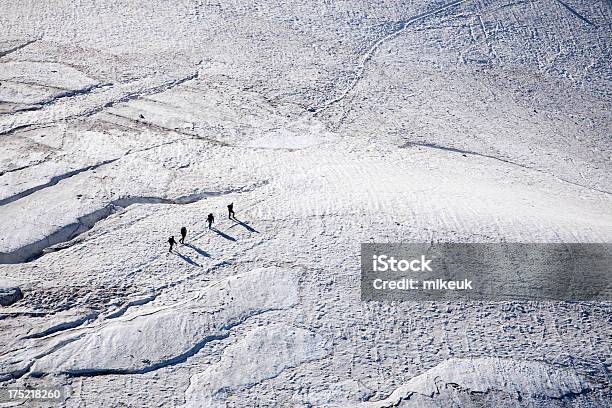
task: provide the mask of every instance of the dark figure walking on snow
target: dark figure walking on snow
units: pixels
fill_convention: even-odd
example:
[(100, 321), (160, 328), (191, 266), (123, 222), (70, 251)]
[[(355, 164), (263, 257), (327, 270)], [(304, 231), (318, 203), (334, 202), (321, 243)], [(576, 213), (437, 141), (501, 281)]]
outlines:
[(168, 239), (168, 243), (170, 244), (169, 252), (173, 252), (172, 251), (173, 246), (177, 243), (176, 242), (174, 238), (174, 236), (172, 236)]
[(209, 229), (211, 229), (214, 221), (214, 217), (212, 213), (210, 213), (207, 218), (208, 226)]
[(235, 218), (235, 213), (233, 209), (233, 203), (229, 203), (231, 204), (227, 205), (228, 211), (228, 218), (233, 219), (231, 218)]
[(187, 231), (186, 227), (182, 227), (180, 233), (181, 231), (181, 239), (178, 241), (182, 244), (186, 243), (185, 242), (185, 238), (186, 238)]

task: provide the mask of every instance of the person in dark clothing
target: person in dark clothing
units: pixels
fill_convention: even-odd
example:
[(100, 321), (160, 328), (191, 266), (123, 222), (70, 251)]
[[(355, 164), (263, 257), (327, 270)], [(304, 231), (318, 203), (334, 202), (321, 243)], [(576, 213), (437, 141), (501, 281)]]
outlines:
[(214, 217), (212, 213), (210, 213), (207, 218), (208, 226), (209, 229), (211, 229), (214, 221)]
[(169, 252), (172, 252), (173, 247), (176, 243), (174, 236), (172, 236), (168, 239), (168, 243), (170, 244)]
[(231, 204), (227, 205), (228, 211), (228, 218), (233, 219), (231, 218), (235, 218), (235, 213), (233, 209), (233, 203), (229, 203)]
[(186, 227), (183, 226), (180, 231), (181, 233), (181, 239), (178, 241), (182, 244), (185, 244), (185, 240), (187, 232), (187, 231)]

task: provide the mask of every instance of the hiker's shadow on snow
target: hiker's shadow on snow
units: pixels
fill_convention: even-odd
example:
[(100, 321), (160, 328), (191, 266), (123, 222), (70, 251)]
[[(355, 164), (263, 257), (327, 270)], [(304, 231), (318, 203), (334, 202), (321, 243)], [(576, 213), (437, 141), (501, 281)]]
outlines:
[(215, 232), (219, 235), (228, 240), (232, 241), (236, 241), (237, 240), (233, 237), (228, 235), (214, 227), (210, 229)]
[(247, 229), (248, 231), (258, 233), (260, 232), (245, 222), (240, 220), (236, 218), (231, 219), (238, 225), (239, 225)]
[(192, 249), (198, 253), (200, 255), (206, 257), (211, 257), (209, 253), (198, 247), (192, 244), (185, 244), (185, 246)]
[(176, 252), (172, 252), (182, 259), (191, 265), (199, 267), (201, 267), (201, 265), (196, 262), (188, 256), (186, 255), (184, 255), (177, 251), (174, 251)]

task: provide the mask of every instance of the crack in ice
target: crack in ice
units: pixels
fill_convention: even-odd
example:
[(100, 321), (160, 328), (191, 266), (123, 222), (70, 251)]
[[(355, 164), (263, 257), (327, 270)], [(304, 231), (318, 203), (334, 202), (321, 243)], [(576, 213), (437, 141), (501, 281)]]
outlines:
[[(77, 218), (76, 222), (63, 226), (51, 234), (35, 242), (28, 244), (6, 253), (0, 252), (0, 264), (10, 264), (28, 262), (35, 260), (49, 252), (55, 252), (49, 248), (62, 243), (74, 241), (77, 237), (90, 230), (99, 222), (107, 218), (116, 212), (121, 211), (134, 204), (164, 204), (181, 205), (190, 204), (207, 198), (230, 194), (248, 192), (268, 183), (268, 180), (245, 187), (233, 188), (221, 191), (205, 191), (186, 195), (175, 198), (170, 198), (150, 196), (131, 196), (113, 200), (101, 208), (92, 212)], [(55, 251), (68, 248), (71, 244), (60, 248), (55, 249)]]
[(1, 58), (12, 53), (17, 51), (33, 43), (37, 42), (41, 38), (36, 38), (32, 40), (31, 40), (19, 45), (5, 51), (0, 51), (0, 58)]

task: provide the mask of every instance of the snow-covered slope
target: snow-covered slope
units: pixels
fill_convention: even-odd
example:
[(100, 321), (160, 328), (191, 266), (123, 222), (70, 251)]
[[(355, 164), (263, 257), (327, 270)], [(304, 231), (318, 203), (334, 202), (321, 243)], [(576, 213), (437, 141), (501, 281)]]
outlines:
[[(570, 396), (577, 397), (592, 389), (593, 385), (571, 371), (555, 369), (540, 362), (515, 361), (493, 358), (453, 359), (448, 360), (407, 382), (392, 393), (387, 399), (376, 402), (366, 402), (360, 406), (375, 408), (405, 406), (423, 407), (428, 406), (478, 405), (495, 401), (498, 406), (515, 406), (518, 400), (524, 404), (545, 406), (550, 406)], [(592, 399), (591, 403), (606, 404), (605, 400)], [(470, 395), (478, 396), (472, 399)]]
[[(68, 391), (64, 406), (385, 406), (605, 406), (610, 404), (610, 305), (606, 303), (365, 303), (359, 297), (359, 243), (364, 242), (611, 242), (612, 236), (611, 3), (604, 0), (514, 0), (301, 2), (290, 0), (253, 2), (153, 1), (138, 5), (117, 1), (0, 2), (0, 290), (4, 306), (0, 311), (0, 385), (63, 385)], [(187, 226), (187, 244), (168, 254), (166, 241)], [(226, 205), (233, 201), (238, 220), (227, 220)], [(215, 213), (215, 229), (207, 230), (206, 216)]]

